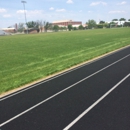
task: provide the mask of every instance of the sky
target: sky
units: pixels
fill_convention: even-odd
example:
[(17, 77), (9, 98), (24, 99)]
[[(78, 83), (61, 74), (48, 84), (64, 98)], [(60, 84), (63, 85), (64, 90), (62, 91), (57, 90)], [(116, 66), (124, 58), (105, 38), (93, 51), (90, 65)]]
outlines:
[[(125, 18), (126, 20), (130, 19), (130, 0), (125, 0), (127, 1), (121, 0), (94, 0), (26, 0), (25, 6), (25, 10), (28, 23), (30, 21), (35, 21), (39, 20), (51, 22), (55, 21), (66, 20), (81, 21), (84, 25), (88, 20), (92, 19), (98, 22), (102, 20), (106, 22), (113, 21), (111, 20), (116, 19)], [(19, 24), (20, 23), (25, 23), (24, 7), (20, 0), (0, 0), (0, 28), (4, 28), (15, 25), (15, 23)]]

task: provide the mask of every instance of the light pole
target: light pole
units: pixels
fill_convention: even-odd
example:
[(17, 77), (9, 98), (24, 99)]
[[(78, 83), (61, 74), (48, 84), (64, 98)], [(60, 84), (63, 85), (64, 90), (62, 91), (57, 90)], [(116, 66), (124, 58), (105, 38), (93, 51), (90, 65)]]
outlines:
[[(21, 1), (22, 4), (23, 2), (24, 9), (25, 21), (27, 27), (27, 21), (25, 9), (25, 5), (26, 1)], [(28, 26), (27, 28), (27, 35), (28, 33)]]

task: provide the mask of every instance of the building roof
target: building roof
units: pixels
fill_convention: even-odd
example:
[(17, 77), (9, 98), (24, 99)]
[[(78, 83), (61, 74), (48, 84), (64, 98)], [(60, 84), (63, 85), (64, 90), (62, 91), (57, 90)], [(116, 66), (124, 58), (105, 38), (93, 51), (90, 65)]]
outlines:
[(2, 28), (2, 30), (14, 30), (16, 28)]
[(72, 22), (72, 20), (61, 20), (59, 21), (54, 21), (51, 23), (55, 23), (68, 22)]

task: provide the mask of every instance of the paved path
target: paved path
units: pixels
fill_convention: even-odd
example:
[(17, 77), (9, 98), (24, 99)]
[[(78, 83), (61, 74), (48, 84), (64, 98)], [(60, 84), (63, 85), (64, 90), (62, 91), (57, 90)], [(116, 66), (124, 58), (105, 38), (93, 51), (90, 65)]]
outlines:
[(62, 130), (62, 129), (66, 130), (70, 129), (75, 130), (130, 130), (130, 102), (129, 104), (130, 96), (130, 47), (127, 48), (107, 56), (95, 61), (88, 64), (83, 65), (77, 68), (59, 75), (52, 78), (36, 84), (27, 88), (12, 94), (4, 97), (0, 99), (0, 129), (3, 130)]

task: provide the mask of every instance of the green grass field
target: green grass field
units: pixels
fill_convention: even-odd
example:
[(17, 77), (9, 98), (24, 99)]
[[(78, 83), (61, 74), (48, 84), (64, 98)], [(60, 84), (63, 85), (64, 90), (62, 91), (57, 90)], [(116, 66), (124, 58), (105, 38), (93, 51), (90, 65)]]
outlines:
[(52, 74), (70, 67), (77, 64), (88, 60), (98, 56), (114, 50), (125, 46), (130, 45), (130, 28), (121, 28), (119, 29), (101, 29), (80, 31), (62, 32), (54, 33), (32, 34), (26, 35), (4, 36), (0, 36), (0, 94), (23, 85), (25, 84)]

